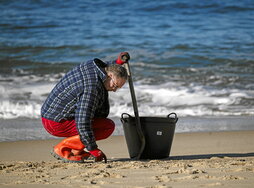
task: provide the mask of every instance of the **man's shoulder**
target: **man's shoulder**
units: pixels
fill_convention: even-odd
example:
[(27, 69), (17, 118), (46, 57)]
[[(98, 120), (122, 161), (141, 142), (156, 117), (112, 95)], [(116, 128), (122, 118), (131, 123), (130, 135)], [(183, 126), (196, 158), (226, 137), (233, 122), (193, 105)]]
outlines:
[(81, 71), (85, 71), (87, 73), (96, 72), (98, 67), (97, 66), (95, 62), (93, 61), (95, 60), (88, 60), (88, 61), (80, 63), (76, 68), (80, 70)]
[(89, 60), (87, 61), (82, 62), (76, 67), (83, 68), (94, 67), (94, 65), (93, 60)]
[(106, 78), (106, 76), (105, 67), (108, 65), (99, 59), (97, 58), (96, 58), (92, 60), (90, 60), (86, 62), (81, 63), (79, 68), (80, 68), (81, 71), (85, 73), (84, 77), (93, 77), (95, 79), (100, 79), (104, 81)]

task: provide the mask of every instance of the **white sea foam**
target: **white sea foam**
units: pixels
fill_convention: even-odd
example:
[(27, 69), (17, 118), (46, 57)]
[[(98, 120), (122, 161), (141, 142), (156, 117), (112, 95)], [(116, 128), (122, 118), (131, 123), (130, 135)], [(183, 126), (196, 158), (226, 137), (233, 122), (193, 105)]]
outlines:
[[(244, 108), (241, 106), (237, 106), (238, 101), (244, 98), (253, 98), (254, 93), (246, 91), (233, 89), (216, 90), (199, 86), (187, 87), (177, 85), (170, 83), (158, 85), (135, 85), (136, 96), (138, 101), (139, 111), (141, 115), (149, 115), (157, 116), (166, 115), (173, 111), (177, 113), (182, 116), (193, 116), (214, 115), (218, 116), (239, 115), (254, 115), (254, 108), (251, 106), (245, 106)], [(110, 95), (112, 99), (113, 105), (111, 108), (111, 113), (115, 116), (119, 116), (123, 111), (127, 113), (133, 113), (133, 109), (131, 105), (131, 99), (128, 87), (124, 87), (120, 92), (114, 93)]]
[(42, 103), (46, 96), (53, 87), (53, 82), (45, 83), (43, 82), (41, 77), (33, 76), (24, 76), (22, 77), (12, 77), (10, 82), (4, 80), (4, 78), (1, 78), (2, 82), (0, 89), (0, 118), (7, 119), (11, 119), (21, 117), (37, 118), (40, 117), (40, 108)]
[[(179, 84), (169, 82), (158, 85), (154, 85), (142, 84), (142, 82), (137, 82), (135, 85), (135, 91), (140, 115), (147, 116), (165, 116), (172, 112), (175, 112), (181, 116), (195, 116), (214, 115), (218, 116), (241, 115), (254, 115), (254, 108), (250, 105), (243, 106), (240, 101), (244, 99), (250, 99), (254, 98), (254, 92), (249, 90), (225, 89), (221, 90), (217, 90), (213, 88), (208, 88), (198, 85), (192, 85), (187, 87)], [(5, 81), (0, 86), (0, 118), (7, 119), (11, 119), (20, 117), (39, 118), (41, 106), (46, 97), (56, 83), (57, 79), (49, 76), (40, 77), (38, 76), (26, 76), (24, 77), (13, 77), (11, 82)], [(111, 107), (110, 116), (115, 117), (119, 117), (123, 113), (133, 114), (132, 101), (128, 85), (127, 83), (123, 88), (116, 92), (109, 95)]]

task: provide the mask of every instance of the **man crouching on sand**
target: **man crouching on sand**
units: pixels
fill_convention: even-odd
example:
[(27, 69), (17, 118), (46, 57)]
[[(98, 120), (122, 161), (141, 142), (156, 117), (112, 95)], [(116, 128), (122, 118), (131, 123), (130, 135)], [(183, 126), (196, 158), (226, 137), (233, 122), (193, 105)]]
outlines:
[(52, 135), (60, 137), (67, 137), (54, 147), (52, 154), (55, 157), (66, 162), (73, 162), (82, 163), (85, 159), (92, 158), (97, 162), (103, 160), (107, 163), (107, 157), (98, 147), (96, 143), (97, 140), (105, 139), (113, 133), (115, 126), (114, 122), (107, 118), (109, 111), (108, 91), (115, 91), (123, 86), (127, 79), (127, 71), (122, 65), (130, 59), (128, 52), (121, 52), (116, 61), (105, 63), (98, 59), (91, 60), (84, 63), (82, 63), (67, 73), (57, 84), (53, 89), (44, 103), (41, 109), (42, 122), (46, 130)]

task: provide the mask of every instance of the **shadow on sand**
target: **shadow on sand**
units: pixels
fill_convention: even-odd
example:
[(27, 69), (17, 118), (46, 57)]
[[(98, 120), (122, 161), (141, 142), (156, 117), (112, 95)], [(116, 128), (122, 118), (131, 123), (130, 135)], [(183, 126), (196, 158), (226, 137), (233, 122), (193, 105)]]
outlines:
[(176, 156), (172, 156), (167, 159), (170, 160), (186, 160), (203, 159), (209, 159), (213, 157), (223, 158), (226, 157), (234, 158), (239, 157), (254, 157), (254, 153), (225, 153), (221, 154), (221, 153), (219, 154), (206, 154), (190, 155)]
[[(215, 157), (221, 158), (228, 157), (232, 158), (243, 157), (254, 157), (254, 153), (222, 153), (224, 154), (218, 153), (220, 154), (205, 154), (189, 155), (175, 156), (171, 156), (167, 158), (160, 159), (150, 159), (152, 160), (161, 160), (165, 161), (166, 160), (192, 160), (205, 159), (209, 159)], [(109, 161), (144, 161), (151, 160), (149, 159), (141, 159), (139, 160), (127, 158), (117, 158), (119, 159), (114, 159)]]

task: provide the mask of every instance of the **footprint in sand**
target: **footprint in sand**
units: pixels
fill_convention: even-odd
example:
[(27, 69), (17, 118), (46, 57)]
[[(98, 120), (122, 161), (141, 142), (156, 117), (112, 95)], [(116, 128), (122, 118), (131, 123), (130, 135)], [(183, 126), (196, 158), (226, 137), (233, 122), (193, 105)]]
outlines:
[(183, 180), (196, 179), (200, 178), (200, 176), (196, 175), (192, 176), (194, 175), (189, 175), (191, 176), (186, 176), (174, 179), (177, 181), (178, 180)]
[(160, 176), (155, 176), (155, 180), (159, 181), (160, 182), (168, 182), (173, 180), (169, 177), (171, 176), (166, 175), (162, 175)]
[(171, 186), (161, 185), (157, 185), (149, 187), (150, 188), (173, 188)]
[(223, 186), (223, 184), (219, 182), (215, 182), (217, 183), (205, 184), (199, 186), (203, 187), (207, 187), (218, 186)]
[(246, 178), (243, 177), (230, 175), (228, 176), (226, 175), (220, 178), (223, 180), (242, 180)]
[(176, 171), (170, 172), (167, 174), (200, 174), (207, 173), (205, 171), (198, 169), (190, 169), (182, 168)]
[(239, 168), (227, 170), (226, 172), (254, 172), (254, 168), (250, 167), (245, 167), (247, 168)]
[(111, 176), (109, 177), (114, 178), (122, 178), (126, 177), (120, 174), (113, 173), (109, 175)]

